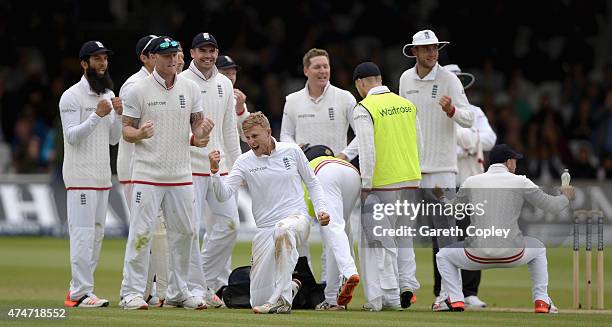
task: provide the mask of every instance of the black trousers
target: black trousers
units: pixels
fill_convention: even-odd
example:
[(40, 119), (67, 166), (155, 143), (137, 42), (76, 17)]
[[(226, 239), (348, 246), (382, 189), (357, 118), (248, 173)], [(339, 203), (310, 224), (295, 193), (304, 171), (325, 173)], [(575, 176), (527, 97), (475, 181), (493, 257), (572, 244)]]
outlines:
[[(465, 297), (477, 295), (481, 277), (481, 271), (479, 270), (474, 271), (468, 270), (461, 270), (462, 282), (462, 290)], [(436, 255), (439, 251), (439, 248), (436, 237), (432, 237), (433, 253), (434, 277), (434, 296), (439, 296), (441, 288), (441, 276), (437, 268)], [(457, 220), (457, 224), (465, 233), (465, 229), (470, 225), (470, 220), (467, 216), (464, 220)], [(460, 237), (459, 240), (462, 241), (465, 237)]]

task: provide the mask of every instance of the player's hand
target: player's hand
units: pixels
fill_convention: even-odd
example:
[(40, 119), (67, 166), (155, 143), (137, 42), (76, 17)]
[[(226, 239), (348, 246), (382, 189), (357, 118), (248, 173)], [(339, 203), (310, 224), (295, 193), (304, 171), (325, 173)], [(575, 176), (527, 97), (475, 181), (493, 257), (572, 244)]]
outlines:
[(151, 138), (154, 134), (154, 125), (153, 121), (149, 120), (145, 122), (139, 129), (141, 135), (141, 139), (146, 139)]
[(443, 95), (439, 101), (440, 106), (441, 106), (443, 111), (448, 114), (452, 110), (453, 106), (452, 104), (452, 100), (449, 96)]
[(348, 161), (348, 157), (343, 153), (337, 153), (339, 154), (335, 155), (335, 157), (343, 160)]
[(215, 124), (214, 123), (210, 118), (206, 117), (204, 117), (200, 125), (201, 135), (199, 135), (199, 138), (203, 138), (210, 135), (211, 132)]
[(221, 158), (220, 151), (218, 150), (211, 150), (208, 155), (210, 164), (211, 170), (212, 173), (216, 173), (219, 169), (219, 163)]
[(321, 211), (318, 214), (317, 218), (321, 226), (326, 226), (329, 224), (330, 218), (329, 214), (327, 212)]
[(444, 190), (437, 185), (436, 184), (432, 190), (437, 199), (438, 199), (442, 198), (444, 195)]
[(107, 99), (103, 99), (98, 102), (95, 112), (99, 117), (104, 117), (109, 114), (112, 109), (111, 102), (110, 103)]
[(245, 109), (245, 104), (247, 97), (242, 91), (238, 89), (234, 89), (233, 91), (236, 99), (236, 104), (235, 108), (236, 114), (242, 114)]
[(362, 188), (361, 190), (360, 197), (362, 205), (364, 202), (365, 204), (365, 201), (370, 193), (371, 193), (371, 189)]
[(111, 100), (112, 106), (115, 111), (117, 115), (122, 115), (123, 110), (122, 106), (122, 102), (121, 98), (117, 97), (112, 97)]
[(567, 200), (571, 200), (573, 199), (575, 195), (575, 191), (573, 187), (574, 186), (568, 185), (570, 186), (562, 186), (560, 189), (562, 194), (566, 196), (569, 199)]
[(202, 148), (207, 146), (210, 140), (210, 135), (207, 135), (202, 138), (200, 138), (194, 137), (192, 143), (193, 146), (197, 147)]

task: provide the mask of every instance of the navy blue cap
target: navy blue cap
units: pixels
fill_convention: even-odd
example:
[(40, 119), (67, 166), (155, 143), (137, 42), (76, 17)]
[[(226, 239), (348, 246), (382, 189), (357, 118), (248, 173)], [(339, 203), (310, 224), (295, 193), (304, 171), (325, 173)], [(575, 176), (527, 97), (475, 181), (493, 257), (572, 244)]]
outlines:
[(358, 79), (374, 76), (380, 76), (381, 72), (378, 66), (372, 62), (363, 62), (355, 67), (353, 74), (353, 81), (356, 81)]
[(146, 54), (145, 55), (149, 53), (151, 49), (151, 44), (153, 39), (157, 38), (157, 36), (155, 35), (148, 35), (139, 39), (136, 45), (136, 53), (138, 57), (142, 54)]
[(522, 159), (523, 155), (513, 149), (513, 148), (506, 144), (498, 144), (493, 147), (489, 155), (489, 160), (490, 164), (503, 163), (510, 159)]
[(153, 54), (160, 54), (171, 53), (180, 51), (179, 46), (179, 42), (174, 40), (168, 36), (160, 36), (160, 37), (153, 39), (151, 43), (149, 52)]
[(240, 66), (236, 64), (236, 62), (230, 57), (226, 55), (222, 55), (218, 56), (215, 64), (218, 69), (226, 69), (233, 68), (240, 69)]
[(212, 34), (204, 32), (205, 33), (198, 33), (193, 39), (191, 48), (193, 49), (198, 48), (204, 45), (208, 44), (212, 45), (216, 48), (219, 48), (216, 40)]
[(322, 156), (334, 156), (333, 150), (330, 148), (324, 145), (314, 145), (310, 146), (309, 144), (305, 144), (303, 148), (304, 153), (309, 161)]
[(86, 41), (82, 46), (79, 52), (79, 58), (80, 60), (84, 60), (93, 55), (104, 53), (111, 55), (115, 52), (107, 48), (99, 41)]

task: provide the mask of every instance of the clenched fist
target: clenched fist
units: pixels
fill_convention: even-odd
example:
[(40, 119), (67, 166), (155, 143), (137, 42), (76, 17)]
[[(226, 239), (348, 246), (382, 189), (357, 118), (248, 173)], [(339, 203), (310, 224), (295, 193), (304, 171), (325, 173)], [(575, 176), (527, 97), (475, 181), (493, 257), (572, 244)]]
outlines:
[(439, 101), (440, 106), (441, 106), (443, 111), (448, 114), (452, 110), (453, 106), (452, 104), (452, 100), (449, 96), (443, 95)]
[(122, 102), (121, 98), (117, 97), (112, 97), (111, 100), (112, 106), (115, 111), (117, 115), (122, 115), (123, 108), (122, 107)]
[(112, 109), (111, 103), (107, 100), (105, 99), (103, 99), (98, 102), (97, 107), (95, 113), (100, 117), (104, 117), (109, 114)]
[(219, 169), (219, 163), (221, 158), (220, 151), (218, 150), (211, 150), (208, 155), (210, 164), (211, 170), (212, 173), (216, 173)]
[(154, 124), (151, 120), (147, 120), (139, 129), (140, 133), (141, 133), (142, 139), (146, 139), (151, 138), (154, 134)]
[(318, 214), (317, 218), (321, 226), (326, 226), (329, 224), (330, 218), (329, 214), (327, 212), (321, 211)]

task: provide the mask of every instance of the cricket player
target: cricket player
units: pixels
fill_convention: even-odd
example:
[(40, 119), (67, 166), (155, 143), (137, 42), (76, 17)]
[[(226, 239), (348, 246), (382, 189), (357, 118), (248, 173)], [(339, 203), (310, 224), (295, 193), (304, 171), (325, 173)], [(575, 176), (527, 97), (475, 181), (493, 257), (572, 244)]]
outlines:
[[(202, 148), (192, 147), (191, 152), (191, 162), (195, 193), (195, 209), (194, 213), (198, 224), (203, 223), (206, 230), (202, 241), (201, 258), (201, 266), (206, 278), (206, 285), (215, 293), (223, 286), (227, 284), (229, 275), (231, 271), (231, 255), (236, 241), (239, 224), (237, 204), (235, 200), (223, 202), (218, 201), (212, 191), (208, 153), (213, 149), (219, 149), (223, 152), (221, 164), (221, 175), (226, 176), (241, 152), (236, 124), (233, 96), (233, 86), (231, 81), (226, 77), (218, 72), (215, 63), (218, 56), (218, 44), (214, 36), (208, 33), (199, 33), (193, 38), (190, 52), (193, 59), (188, 69), (179, 75), (194, 82), (199, 86), (204, 109), (203, 114), (207, 117), (211, 117), (216, 127), (212, 132), (208, 146)], [(205, 207), (208, 207), (211, 214), (205, 215)]]
[(121, 117), (123, 109), (121, 99), (116, 97), (112, 91), (113, 83), (108, 71), (108, 55), (114, 53), (98, 41), (87, 41), (82, 46), (79, 52), (80, 65), (83, 71), (80, 81), (64, 92), (59, 100), (59, 107), (64, 139), (63, 177), (67, 193), (67, 213), (70, 241), (71, 282), (64, 306), (88, 308), (109, 306), (109, 300), (98, 298), (94, 293), (94, 272), (98, 262), (103, 239), (109, 192), (111, 188), (111, 177), (109, 145), (117, 144), (121, 136)]
[[(358, 202), (360, 194), (361, 180), (358, 170), (345, 160), (335, 158), (333, 152), (329, 147), (322, 145), (306, 146), (304, 152), (325, 193), (330, 217), (330, 222), (326, 228), (321, 229), (326, 254), (325, 269), (326, 275), (325, 300), (316, 306), (314, 310), (346, 310), (346, 305), (351, 301), (353, 292), (360, 280), (351, 251), (351, 244), (349, 236), (350, 230), (348, 226), (352, 211)], [(310, 215), (314, 217), (315, 215), (311, 200), (306, 197)]]
[[(479, 174), (484, 172), (484, 152), (490, 151), (496, 143), (497, 136), (491, 127), (482, 109), (469, 103), (468, 109), (474, 114), (474, 123), (472, 127), (468, 128), (463, 128), (456, 123), (457, 143), (456, 149), (457, 153), (458, 174), (457, 175), (457, 188), (461, 185), (467, 177)], [(480, 299), (477, 295), (481, 277), (481, 271), (461, 270), (462, 281), (463, 285), (463, 293), (465, 297), (465, 305), (467, 309), (476, 309), (486, 307), (486, 303)], [(476, 81), (472, 74), (462, 72), (459, 66), (454, 64), (443, 66), (444, 69), (453, 73), (459, 78), (463, 86), (465, 91)], [(464, 220), (457, 221), (457, 225), (461, 228), (465, 230), (470, 223), (470, 218), (466, 217)]]
[[(472, 126), (474, 121), (474, 115), (469, 109), (469, 104), (460, 81), (454, 74), (443, 69), (438, 63), (438, 51), (450, 42), (444, 41), (439, 41), (434, 32), (430, 30), (423, 30), (413, 34), (412, 43), (404, 45), (403, 52), (405, 56), (416, 59), (415, 66), (405, 71), (400, 77), (399, 95), (411, 101), (418, 109), (418, 117), (423, 132), (421, 141), (424, 150), (420, 154), (421, 170), (423, 174), (420, 185), (421, 191), (418, 195), (417, 202), (421, 200), (432, 201), (431, 189), (436, 185), (445, 189), (449, 198), (453, 198), (456, 191), (457, 157), (456, 152), (456, 122), (459, 126), (468, 128)], [(451, 217), (437, 216), (427, 218), (434, 228), (451, 228), (455, 226), (455, 220)], [(440, 290), (439, 275), (434, 262), (434, 293), (437, 297), (432, 306), (438, 308), (447, 296)], [(452, 236), (432, 237), (434, 253), (440, 248), (449, 244), (456, 242), (456, 238)]]
[(212, 151), (209, 155), (214, 192), (219, 201), (228, 201), (244, 181), (253, 198), (253, 213), (258, 230), (253, 240), (252, 249), (252, 262), (250, 288), (250, 302), (255, 313), (290, 313), (293, 299), (300, 287), (299, 281), (292, 281), (292, 273), (298, 260), (298, 247), (308, 239), (310, 225), (302, 187), (303, 181), (309, 191), (317, 213), (317, 218), (321, 226), (327, 225), (330, 219), (326, 209), (326, 203), (321, 185), (308, 163), (307, 159), (301, 149), (293, 143), (276, 142), (272, 136), (269, 121), (260, 111), (250, 115), (243, 123), (244, 132), (251, 150), (241, 155), (235, 163), (227, 179), (222, 179), (220, 175), (220, 151)]
[(388, 214), (377, 223), (372, 216), (367, 216), (369, 206), (413, 202), (421, 177), (419, 162), (420, 131), (417, 108), (409, 101), (391, 92), (382, 82), (381, 72), (378, 66), (370, 61), (359, 64), (354, 70), (353, 79), (356, 87), (363, 100), (355, 107), (355, 121), (357, 138), (359, 142), (359, 159), (362, 179), (361, 190), (363, 203), (361, 220), (362, 233), (360, 241), (360, 254), (364, 291), (367, 302), (362, 309), (369, 311), (379, 311), (384, 309), (401, 310), (410, 306), (416, 301), (415, 291), (421, 288), (415, 276), (416, 264), (411, 237), (384, 237), (374, 234), (374, 230), (377, 226), (389, 228), (406, 224), (396, 213)]
[(461, 276), (458, 269), (477, 270), (496, 268), (509, 268), (527, 264), (531, 275), (532, 287), (532, 297), (536, 313), (558, 313), (557, 309), (547, 293), (548, 279), (546, 249), (543, 243), (535, 238), (523, 236), (517, 224), (523, 204), (527, 201), (536, 207), (557, 214), (569, 208), (569, 202), (575, 193), (571, 186), (561, 188), (562, 195), (552, 196), (545, 193), (528, 178), (514, 174), (516, 167), (516, 160), (523, 157), (506, 144), (495, 145), (490, 154), (490, 166), (486, 173), (468, 177), (459, 190), (455, 199), (448, 201), (440, 188), (433, 190), (444, 202), (455, 204), (459, 203), (486, 204), (483, 215), (472, 216), (471, 223), (475, 229), (489, 229), (493, 227), (510, 230), (506, 236), (486, 239), (478, 236), (468, 236), (464, 241), (442, 248), (437, 254), (437, 263), (442, 279), (443, 288), (448, 291), (448, 297), (443, 303), (452, 311), (464, 311), (464, 297), (461, 287)]
[[(147, 285), (144, 298), (149, 305), (162, 306), (165, 300), (165, 296), (168, 283), (168, 248), (165, 224), (165, 219), (160, 209), (160, 215), (151, 242), (151, 257), (147, 280)], [(150, 55), (151, 43), (158, 36), (152, 35), (148, 35), (139, 39), (136, 45), (136, 55), (143, 65), (140, 70), (128, 78), (121, 88), (119, 94), (122, 99), (125, 99), (136, 83), (151, 74), (155, 66), (154, 56)], [(122, 137), (119, 143), (117, 162), (117, 174), (124, 191), (125, 198), (129, 210), (131, 207), (131, 197), (133, 185), (131, 181), (134, 149), (134, 144), (126, 142)]]
[[(280, 137), (281, 142), (291, 142), (302, 146), (307, 143), (325, 145), (331, 148), (338, 158), (350, 161), (358, 155), (358, 142), (354, 139), (347, 146), (347, 134), (349, 126), (354, 130), (353, 115), (353, 109), (356, 104), (356, 100), (350, 92), (331, 85), (330, 81), (331, 69), (329, 55), (326, 50), (314, 48), (306, 52), (303, 58), (303, 72), (307, 79), (306, 84), (304, 88), (287, 96), (282, 119)], [(325, 268), (325, 249), (321, 255), (322, 267), (322, 279), (326, 275)], [(309, 257), (309, 248), (306, 242), (300, 252)]]
[(235, 87), (238, 71), (241, 67), (229, 56), (225, 55), (219, 55), (216, 61), (216, 66), (221, 74), (223, 74), (231, 80), (233, 87), (235, 108), (238, 132), (241, 140), (246, 143), (246, 139), (242, 130), (242, 124), (244, 121), (250, 114), (248, 110), (246, 102), (247, 96), (239, 89)]
[(174, 288), (169, 287), (166, 296), (168, 302), (175, 302), (188, 309), (205, 309), (206, 305), (202, 296), (192, 295), (187, 282), (193, 238), (197, 240), (196, 226), (193, 216), (194, 195), (193, 191), (189, 147), (189, 131), (193, 131), (193, 138), (201, 143), (209, 135), (214, 125), (211, 120), (203, 117), (200, 91), (196, 84), (176, 74), (178, 43), (169, 37), (159, 37), (152, 41), (150, 53), (154, 55), (155, 67), (150, 75), (136, 83), (125, 99), (126, 114), (123, 118), (123, 136), (126, 141), (135, 144), (132, 181), (134, 185), (130, 215), (130, 228), (125, 255), (120, 306), (125, 309), (147, 309), (148, 305), (143, 298), (149, 264), (152, 232), (158, 219), (158, 210), (161, 206), (167, 221), (167, 233), (172, 271), (170, 285), (175, 277)]

